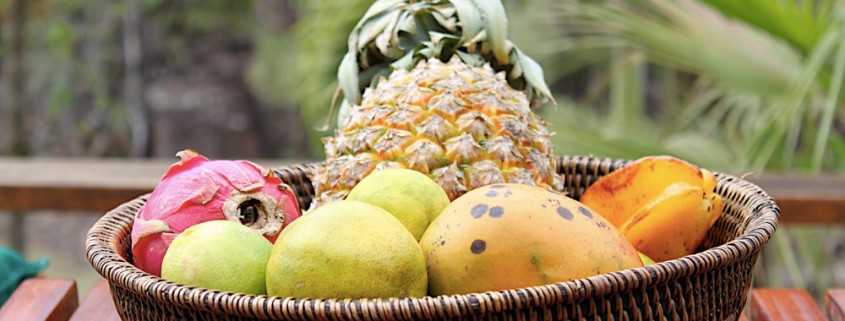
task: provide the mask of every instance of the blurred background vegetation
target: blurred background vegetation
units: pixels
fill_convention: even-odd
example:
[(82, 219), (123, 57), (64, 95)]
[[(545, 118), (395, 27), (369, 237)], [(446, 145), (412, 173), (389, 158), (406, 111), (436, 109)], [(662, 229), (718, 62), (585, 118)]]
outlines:
[[(321, 137), (332, 134), (329, 106), (335, 87), (336, 68), (346, 48), (346, 35), (373, 0), (175, 0), (4, 0), (0, 9), (0, 154), (20, 156), (171, 157), (188, 146), (214, 158), (322, 159)], [(842, 175), (845, 171), (845, 2), (831, 0), (503, 0), (508, 11), (510, 39), (545, 68), (545, 77), (556, 97), (557, 105), (543, 106), (538, 112), (551, 123), (557, 155), (572, 154), (632, 159), (651, 154), (673, 155), (705, 167), (739, 176), (754, 173), (793, 173), (803, 175)], [(845, 285), (841, 226), (782, 226), (762, 256), (755, 281), (758, 286), (804, 287), (818, 296), (826, 287)]]

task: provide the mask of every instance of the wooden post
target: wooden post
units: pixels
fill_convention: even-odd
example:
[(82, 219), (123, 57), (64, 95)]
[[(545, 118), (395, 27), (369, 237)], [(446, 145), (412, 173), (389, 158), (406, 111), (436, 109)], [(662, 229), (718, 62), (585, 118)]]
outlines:
[[(24, 112), (25, 106), (24, 102), (25, 96), (24, 92), (25, 76), (24, 58), (23, 54), (25, 25), (26, 19), (25, 0), (10, 0), (9, 16), (11, 25), (9, 29), (8, 41), (9, 45), (5, 65), (7, 69), (5, 73), (7, 78), (6, 102), (9, 107), (10, 113), (8, 128), (11, 128), (11, 155), (16, 156), (28, 156), (30, 152), (27, 140)], [(24, 252), (25, 248), (24, 231), (25, 218), (23, 213), (14, 212), (12, 218), (8, 233), (11, 247), (20, 252)]]
[(142, 73), (143, 51), (141, 37), (141, 17), (138, 0), (128, 0), (122, 17), (123, 25), (123, 46), (125, 71), (124, 82), (124, 101), (127, 111), (127, 119), (129, 123), (131, 143), (130, 156), (135, 157), (147, 157), (149, 152), (149, 119), (143, 101), (143, 77)]

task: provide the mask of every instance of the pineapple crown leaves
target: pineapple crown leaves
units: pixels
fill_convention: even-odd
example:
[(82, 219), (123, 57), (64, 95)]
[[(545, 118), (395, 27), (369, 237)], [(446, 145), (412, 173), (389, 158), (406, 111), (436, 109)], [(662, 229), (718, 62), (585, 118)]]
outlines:
[(344, 98), (341, 104), (339, 118), (341, 122), (350, 104), (360, 104), (364, 88), (375, 86), (381, 79), (397, 69), (409, 70), (422, 60), (437, 58), (444, 62), (455, 56), (468, 65), (479, 67), (488, 62), (494, 70), (506, 73), (506, 78), (511, 87), (525, 92), (533, 108), (549, 101), (555, 102), (543, 76), (543, 71), (538, 63), (526, 55), (507, 39), (508, 21), (501, 0), (376, 0), (352, 30), (348, 39), (348, 50), (338, 67), (338, 88), (332, 106), (336, 105), (341, 94)]

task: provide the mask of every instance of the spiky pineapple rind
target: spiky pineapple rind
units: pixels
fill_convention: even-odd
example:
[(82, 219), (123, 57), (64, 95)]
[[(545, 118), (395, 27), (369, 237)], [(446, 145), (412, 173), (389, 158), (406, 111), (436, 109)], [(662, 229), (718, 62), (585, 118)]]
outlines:
[(555, 171), (555, 160), (546, 123), (531, 111), (524, 93), (513, 89), (506, 84), (502, 73), (495, 73), (490, 66), (472, 67), (453, 57), (447, 64), (434, 58), (421, 62), (412, 70), (393, 74), (365, 92), (361, 105), (354, 105), (350, 115), (334, 136), (325, 139), (327, 160), (324, 167), (314, 178), (316, 194), (315, 207), (332, 200), (344, 198), (350, 189), (368, 174), (381, 168), (394, 167), (411, 168), (429, 175), (445, 189), (451, 200), (477, 187), (500, 182), (514, 182), (548, 187), (557, 190), (561, 189), (561, 178)]

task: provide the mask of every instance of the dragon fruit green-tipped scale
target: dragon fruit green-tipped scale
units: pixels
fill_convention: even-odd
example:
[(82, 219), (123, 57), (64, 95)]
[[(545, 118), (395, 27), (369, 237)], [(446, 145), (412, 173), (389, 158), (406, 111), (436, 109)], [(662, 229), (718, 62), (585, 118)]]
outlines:
[(258, 231), (271, 242), (275, 241), (282, 229), (301, 215), (296, 197), (291, 188), (285, 184), (269, 170), (247, 160), (210, 160), (192, 150), (183, 150), (176, 154), (181, 159), (169, 168), (136, 215), (131, 233), (132, 251), (136, 268), (160, 277), (162, 260), (170, 244), (177, 235), (189, 227), (209, 220), (226, 220), (237, 221)]

